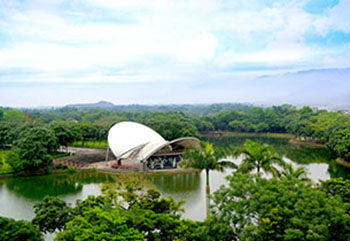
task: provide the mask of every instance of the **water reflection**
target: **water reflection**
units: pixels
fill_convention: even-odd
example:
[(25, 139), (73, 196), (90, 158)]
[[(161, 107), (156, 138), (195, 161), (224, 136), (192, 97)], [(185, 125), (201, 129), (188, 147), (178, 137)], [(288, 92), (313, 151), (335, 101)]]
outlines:
[(185, 200), (185, 203), (183, 207), (186, 211), (184, 215), (185, 217), (199, 220), (205, 218), (205, 206), (203, 202), (205, 196), (204, 183), (203, 172), (193, 172), (189, 173), (183, 173), (159, 175), (153, 175), (149, 177), (150, 181), (154, 184), (155, 188), (159, 189), (164, 196), (168, 196), (170, 195), (177, 201)]
[(262, 136), (251, 136), (247, 137), (243, 136), (236, 137), (226, 137), (219, 139), (211, 139), (209, 140), (218, 146), (229, 147), (234, 148), (238, 146), (242, 146), (246, 139), (250, 139), (259, 143), (266, 143), (272, 146), (276, 149), (276, 152), (283, 156), (284, 160), (288, 162), (292, 162), (296, 166), (302, 166), (306, 167), (309, 171), (311, 179), (315, 181), (341, 177), (346, 178), (350, 178), (350, 174), (348, 169), (336, 163), (334, 154), (326, 148), (320, 148), (310, 147), (305, 145), (301, 145), (291, 144), (287, 138), (277, 138)]
[(21, 196), (34, 201), (40, 200), (47, 195), (53, 196), (57, 196), (77, 193), (82, 190), (82, 184), (77, 183), (68, 181), (66, 176), (42, 176), (40, 177), (16, 178), (8, 179), (6, 183), (6, 188), (10, 191), (18, 196)]
[[(17, 219), (25, 219), (30, 220), (34, 217), (33, 208), (34, 202), (41, 199), (46, 195), (57, 196), (70, 203), (74, 203), (76, 199), (84, 199), (89, 195), (99, 195), (102, 184), (108, 182), (113, 182), (114, 179), (109, 175), (102, 174), (95, 172), (82, 172), (84, 173), (53, 175), (23, 178), (18, 178), (0, 179), (0, 216), (5, 216)], [(335, 162), (331, 152), (324, 148), (314, 148), (290, 144), (288, 139), (282, 139), (263, 137), (230, 137), (217, 140), (212, 140), (216, 146), (238, 146), (243, 144), (247, 138), (257, 142), (270, 144), (275, 147), (277, 152), (283, 156), (284, 160), (292, 163), (297, 166), (305, 166), (309, 170), (311, 178), (315, 181), (338, 177), (350, 178), (350, 171)], [(195, 220), (201, 220), (205, 218), (206, 203), (205, 186), (205, 172), (191, 172), (193, 173), (172, 174), (166, 173), (147, 176), (154, 185), (155, 188), (159, 189), (164, 196), (171, 195), (176, 201), (186, 200), (184, 207), (186, 211), (184, 216)], [(210, 173), (210, 184), (212, 193), (222, 185), (226, 183), (225, 176), (232, 173), (232, 170), (227, 170), (223, 173), (214, 171)]]
[(154, 183), (155, 187), (159, 189), (161, 188), (167, 191), (169, 194), (181, 192), (190, 192), (199, 188), (201, 181), (199, 172), (192, 172), (190, 173), (186, 173), (168, 174), (164, 175), (160, 174), (153, 175), (149, 177), (150, 181)]

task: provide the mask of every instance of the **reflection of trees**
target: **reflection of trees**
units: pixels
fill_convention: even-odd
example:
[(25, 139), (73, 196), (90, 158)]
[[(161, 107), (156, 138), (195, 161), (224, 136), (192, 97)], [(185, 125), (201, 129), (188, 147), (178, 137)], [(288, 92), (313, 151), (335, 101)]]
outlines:
[(149, 177), (150, 181), (154, 184), (156, 188), (167, 193), (172, 194), (180, 193), (185, 192), (197, 190), (200, 188), (200, 172), (192, 172), (190, 173), (173, 174), (157, 175), (153, 175)]
[(277, 153), (288, 158), (293, 161), (300, 164), (321, 163), (329, 163), (333, 158), (331, 152), (325, 148), (316, 148), (299, 145), (290, 144), (288, 139), (281, 138), (263, 137), (247, 137), (242, 136), (238, 137), (233, 137), (223, 138), (219, 140), (212, 140), (216, 145), (228, 147), (229, 146), (242, 146), (246, 139), (250, 139), (256, 142), (261, 143), (265, 143), (271, 145), (276, 149)]
[(96, 183), (102, 183), (113, 179), (106, 177), (108, 175), (104, 175), (97, 173), (91, 173), (83, 172), (81, 173), (71, 174), (39, 176), (35, 177), (17, 178), (6, 179), (6, 186), (8, 190), (14, 193), (19, 196), (22, 196), (28, 199), (35, 200), (41, 200), (45, 195), (55, 196), (71, 194), (76, 194), (82, 191), (83, 184)]
[(55, 196), (76, 193), (80, 192), (82, 189), (82, 185), (77, 185), (73, 182), (64, 182), (60, 179), (66, 178), (62, 176), (58, 177), (51, 176), (46, 176), (23, 178), (12, 178), (7, 180), (6, 185), (7, 189), (12, 192), (19, 196), (22, 196), (28, 199), (35, 200), (41, 200), (45, 195)]
[(62, 182), (74, 183), (83, 184), (99, 183), (112, 182), (114, 181), (111, 175), (106, 174), (102, 174), (98, 172), (80, 172), (70, 175), (66, 175), (65, 178), (61, 178), (57, 180), (58, 185), (59, 184)]
[(229, 146), (242, 146), (245, 140), (248, 139), (261, 143), (266, 143), (275, 147), (276, 151), (281, 155), (286, 157), (296, 163), (300, 164), (323, 163), (328, 163), (328, 171), (331, 178), (336, 178), (341, 177), (345, 178), (350, 179), (350, 174), (349, 169), (342, 166), (336, 163), (333, 153), (326, 148), (316, 148), (300, 145), (290, 144), (288, 139), (275, 138), (263, 137), (229, 137), (227, 138), (223, 138), (219, 140), (212, 140), (216, 145), (228, 147)]

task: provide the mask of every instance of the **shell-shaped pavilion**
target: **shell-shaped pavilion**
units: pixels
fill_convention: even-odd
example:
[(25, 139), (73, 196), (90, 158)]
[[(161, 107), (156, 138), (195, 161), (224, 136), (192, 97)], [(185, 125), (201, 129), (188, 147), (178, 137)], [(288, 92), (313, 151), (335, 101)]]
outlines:
[(162, 169), (177, 168), (178, 161), (181, 161), (184, 150), (189, 147), (194, 148), (198, 148), (200, 147), (198, 139), (193, 137), (186, 137), (180, 138), (170, 141), (165, 140), (160, 134), (147, 126), (134, 122), (125, 121), (118, 123), (111, 127), (108, 134), (108, 143), (110, 149), (118, 160), (128, 160), (134, 163), (143, 163), (150, 169)]

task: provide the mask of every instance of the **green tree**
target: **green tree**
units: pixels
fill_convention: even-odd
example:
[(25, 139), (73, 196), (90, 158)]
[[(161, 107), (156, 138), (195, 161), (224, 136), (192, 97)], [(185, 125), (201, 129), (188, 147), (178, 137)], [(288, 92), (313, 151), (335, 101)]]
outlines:
[(18, 110), (10, 109), (5, 111), (3, 115), (3, 120), (7, 122), (28, 122), (30, 119), (20, 111)]
[(94, 138), (95, 137), (96, 137), (97, 130), (96, 130), (94, 125), (91, 124), (93, 123), (87, 122), (80, 122), (78, 126), (80, 133), (80, 135), (82, 139), (82, 145), (83, 147), (86, 141)]
[(68, 241), (81, 240), (112, 240), (144, 240), (145, 234), (141, 232), (135, 228), (129, 227), (127, 222), (129, 221), (125, 216), (122, 210), (119, 209), (103, 210), (97, 207), (84, 212), (83, 216), (77, 216), (71, 221), (66, 224), (66, 231), (60, 232), (55, 239), (56, 240)]
[(49, 196), (45, 196), (42, 201), (39, 202), (34, 205), (34, 212), (36, 216), (32, 221), (33, 224), (37, 225), (42, 232), (47, 233), (47, 232), (52, 233), (57, 229), (62, 231), (65, 227), (65, 224), (73, 219), (72, 213), (72, 209), (67, 203), (60, 199), (56, 197)]
[(336, 152), (339, 157), (343, 158), (347, 161), (350, 162), (350, 128), (348, 127), (346, 128), (340, 129), (331, 134), (329, 141), (327, 145)]
[(304, 181), (311, 182), (311, 180), (312, 179), (308, 178), (308, 173), (306, 168), (304, 167), (299, 167), (295, 169), (291, 164), (287, 163), (286, 163), (283, 168), (283, 169), (280, 174), (281, 174), (281, 179), (298, 179)]
[(279, 176), (279, 172), (275, 165), (284, 167), (284, 162), (280, 156), (278, 155), (273, 147), (266, 144), (261, 145), (258, 143), (247, 139), (243, 147), (237, 149), (235, 155), (238, 156), (243, 155), (243, 159), (238, 169), (241, 173), (247, 173), (256, 170), (258, 174), (262, 170), (266, 173), (270, 173), (275, 177)]
[(44, 127), (37, 126), (28, 128), (19, 134), (19, 138), (15, 142), (14, 147), (8, 157), (8, 162), (16, 172), (21, 171), (28, 173), (30, 173), (39, 169), (45, 169), (51, 164), (52, 160), (50, 154), (55, 153), (58, 147), (57, 139), (51, 130)]
[(34, 223), (40, 226), (41, 230), (51, 232), (57, 229), (62, 230), (57, 236), (56, 240), (167, 240), (201, 240), (201, 235), (197, 230), (201, 223), (182, 219), (180, 214), (181, 210), (181, 204), (174, 201), (171, 197), (167, 198), (161, 197), (159, 190), (145, 189), (142, 185), (144, 178), (138, 176), (122, 175), (117, 178), (115, 183), (105, 184), (102, 190), (103, 195), (97, 197), (91, 196), (84, 200), (77, 200), (75, 207), (71, 207), (61, 200), (47, 197), (42, 201), (35, 205), (35, 210), (36, 216), (33, 220)]
[(27, 240), (25, 241), (42, 241), (44, 240), (41, 233), (40, 232), (35, 226), (29, 222), (21, 220), (19, 221), (10, 218), (0, 217), (0, 236), (2, 241)]
[(201, 144), (201, 149), (197, 150), (197, 149), (187, 149), (184, 155), (184, 159), (181, 163), (181, 166), (188, 168), (193, 168), (201, 170), (205, 170), (206, 176), (206, 192), (208, 196), (210, 194), (209, 177), (209, 171), (212, 170), (223, 171), (225, 167), (234, 168), (238, 167), (232, 162), (224, 159), (228, 157), (230, 153), (227, 149), (219, 148), (214, 149), (213, 144), (206, 142)]
[(68, 147), (68, 145), (74, 142), (77, 138), (74, 132), (73, 128), (74, 127), (67, 122), (59, 121), (54, 121), (49, 124), (49, 128), (53, 131), (58, 140), (58, 144), (61, 146), (66, 147)]
[[(232, 176), (227, 177), (228, 182), (228, 186), (222, 186), (219, 190), (214, 193), (213, 198), (214, 204), (212, 208), (212, 212), (206, 224), (207, 232), (215, 234), (212, 238), (219, 237), (226, 237), (221, 240), (337, 240), (350, 240), (350, 216), (348, 212), (348, 205), (342, 202), (340, 198), (332, 196), (325, 192), (313, 187), (309, 184), (297, 179), (266, 179), (258, 175), (234, 173)], [(224, 235), (229, 230), (232, 234), (231, 238)]]
[(4, 146), (12, 144), (12, 140), (9, 135), (10, 132), (13, 127), (14, 126), (9, 123), (5, 122), (0, 122), (0, 147), (4, 147)]
[(244, 123), (240, 122), (242, 121), (236, 120), (232, 120), (234, 121), (229, 122), (229, 125), (232, 130), (239, 132), (245, 131), (245, 127)]
[[(324, 181), (321, 181), (321, 183), (319, 187), (321, 190), (332, 195), (333, 196), (337, 196), (343, 200), (343, 202), (348, 203), (350, 204), (350, 180), (345, 180), (342, 178), (335, 178), (337, 179), (332, 179)], [(350, 211), (350, 207), (349, 205), (349, 209)]]

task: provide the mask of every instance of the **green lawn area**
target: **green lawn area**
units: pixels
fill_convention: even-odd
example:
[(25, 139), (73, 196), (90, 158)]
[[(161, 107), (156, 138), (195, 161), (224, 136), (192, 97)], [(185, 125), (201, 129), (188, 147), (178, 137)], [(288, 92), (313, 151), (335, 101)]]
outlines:
[(13, 172), (13, 170), (11, 166), (7, 163), (6, 162), (6, 158), (9, 152), (9, 150), (0, 150), (0, 174), (8, 174)]
[(84, 146), (82, 142), (83, 141), (77, 141), (72, 144), (71, 145), (71, 146), (78, 147), (94, 148), (99, 149), (107, 149), (108, 145), (107, 141), (100, 141), (102, 142), (96, 141), (85, 141)]

